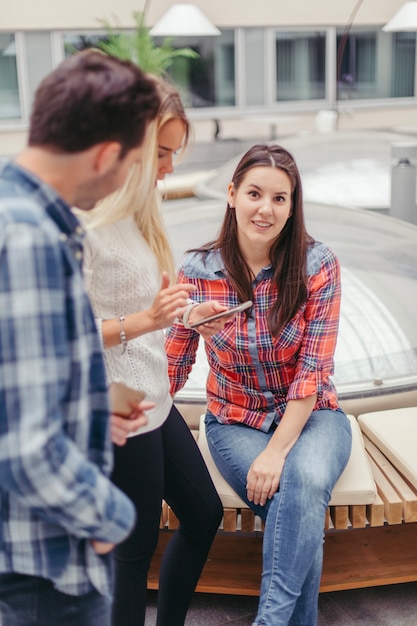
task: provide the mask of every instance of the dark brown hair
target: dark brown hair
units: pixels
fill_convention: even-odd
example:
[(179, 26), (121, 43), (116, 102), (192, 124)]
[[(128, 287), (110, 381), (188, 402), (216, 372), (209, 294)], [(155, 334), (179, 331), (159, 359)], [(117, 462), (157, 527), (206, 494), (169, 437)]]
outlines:
[[(299, 171), (292, 155), (281, 146), (275, 145), (259, 144), (249, 149), (238, 163), (232, 178), (232, 182), (236, 192), (247, 173), (254, 167), (273, 167), (283, 170), (288, 176), (291, 183), (291, 215), (283, 229), (271, 247), (269, 255), (273, 271), (273, 281), (279, 291), (279, 298), (272, 304), (268, 314), (268, 322), (271, 333), (277, 336), (281, 329), (287, 324), (307, 298), (307, 282), (306, 263), (307, 249), (313, 242), (305, 227), (303, 210), (302, 189)], [(199, 251), (206, 252), (215, 249), (220, 249), (229, 280), (237, 292), (240, 301), (253, 299), (253, 274), (245, 261), (239, 248), (236, 217), (235, 212), (228, 203), (224, 219), (217, 239), (203, 246)]]
[(28, 142), (30, 146), (41, 146), (64, 152), (73, 153), (80, 152), (105, 141), (117, 141), (122, 145), (121, 157), (142, 143), (148, 122), (156, 117), (160, 103), (155, 84), (140, 68), (128, 61), (123, 61), (92, 49), (75, 54), (66, 59), (42, 81), (36, 92), (32, 111)]

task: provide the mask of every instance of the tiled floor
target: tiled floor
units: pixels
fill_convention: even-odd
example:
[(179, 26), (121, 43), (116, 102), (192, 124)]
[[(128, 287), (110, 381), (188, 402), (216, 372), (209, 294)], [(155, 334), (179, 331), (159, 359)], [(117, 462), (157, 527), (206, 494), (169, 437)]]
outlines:
[[(319, 626), (417, 626), (417, 583), (404, 583), (404, 584), (347, 591), (343, 591), (321, 594), (319, 600)], [(208, 594), (196, 593), (185, 623), (186, 626), (251, 626), (256, 615), (257, 601), (255, 597)], [(146, 622), (146, 626), (155, 626), (155, 614), (156, 592), (149, 592), (148, 610)]]

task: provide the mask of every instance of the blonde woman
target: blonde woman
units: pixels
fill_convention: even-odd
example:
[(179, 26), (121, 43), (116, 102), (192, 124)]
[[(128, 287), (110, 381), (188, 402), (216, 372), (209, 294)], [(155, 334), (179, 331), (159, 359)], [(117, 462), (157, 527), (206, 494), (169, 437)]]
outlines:
[(190, 127), (177, 91), (169, 85), (158, 80), (158, 89), (162, 102), (156, 125), (148, 136), (142, 164), (132, 170), (127, 184), (120, 192), (107, 199), (88, 216), (84, 268), (87, 285), (103, 342), (108, 382), (119, 380), (145, 392), (146, 400), (156, 406), (147, 412), (148, 424), (128, 437), (126, 444), (116, 448), (113, 480), (134, 502), (137, 515), (136, 525), (130, 537), (115, 550), (115, 587), (112, 626), (140, 626), (145, 622), (147, 577), (152, 556), (157, 545), (162, 499), (166, 500), (181, 522), (163, 556), (160, 572), (157, 625), (162, 626), (183, 626), (192, 595), (222, 516), (222, 507), (206, 467), (188, 427), (174, 405), (170, 394), (163, 329), (171, 325), (177, 316), (183, 316), (184, 323), (225, 308), (216, 303), (187, 304), (194, 286), (170, 284), (175, 274), (171, 249), (162, 221), (156, 180), (173, 171), (173, 158), (177, 151), (183, 151), (189, 141)]

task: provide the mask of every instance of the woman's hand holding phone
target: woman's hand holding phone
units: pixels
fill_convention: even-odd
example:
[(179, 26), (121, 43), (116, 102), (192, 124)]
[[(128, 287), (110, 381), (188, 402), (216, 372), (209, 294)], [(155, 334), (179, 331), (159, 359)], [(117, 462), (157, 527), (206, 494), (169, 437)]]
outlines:
[(215, 301), (207, 301), (202, 303), (193, 309), (190, 314), (189, 323), (190, 327), (197, 330), (204, 338), (212, 336), (220, 330), (224, 328), (225, 324), (229, 322), (234, 315), (253, 306), (253, 301), (247, 301), (235, 307), (228, 308)]

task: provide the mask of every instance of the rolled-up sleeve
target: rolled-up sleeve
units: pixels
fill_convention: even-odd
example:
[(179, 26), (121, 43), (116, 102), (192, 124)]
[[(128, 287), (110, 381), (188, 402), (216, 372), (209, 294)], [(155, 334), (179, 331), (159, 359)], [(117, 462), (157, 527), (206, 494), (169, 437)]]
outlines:
[(308, 286), (308, 297), (304, 311), (305, 329), (303, 340), (299, 351), (294, 379), (290, 385), (287, 396), (287, 400), (300, 399), (317, 393), (319, 400), (322, 392), (323, 385), (333, 373), (334, 367), (334, 355), (337, 339), (339, 323), (341, 296), (340, 263), (332, 251), (328, 249), (326, 254), (323, 258), (320, 269), (317, 273), (309, 277)]
[[(195, 330), (187, 329), (180, 323), (175, 323), (167, 330), (165, 346), (168, 362), (168, 371), (170, 382), (170, 388), (171, 394), (174, 394), (184, 386), (187, 381), (190, 372), (196, 359), (196, 354), (198, 347), (200, 335)], [(189, 279), (186, 279), (182, 270), (179, 272), (177, 282), (193, 282)]]

